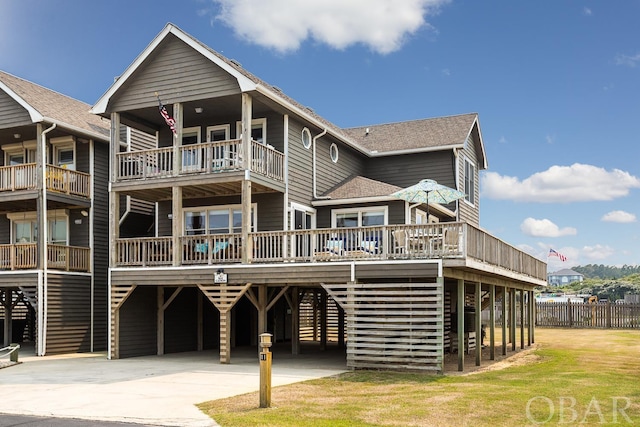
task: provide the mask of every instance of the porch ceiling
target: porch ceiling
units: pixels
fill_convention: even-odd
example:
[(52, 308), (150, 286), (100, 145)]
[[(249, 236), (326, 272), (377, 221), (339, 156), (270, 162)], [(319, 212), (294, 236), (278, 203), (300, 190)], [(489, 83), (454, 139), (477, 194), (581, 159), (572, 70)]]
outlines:
[[(239, 181), (211, 184), (193, 184), (182, 187), (183, 199), (190, 199), (225, 196), (239, 196), (242, 192), (242, 182)], [(172, 186), (160, 187), (154, 186), (146, 189), (141, 181), (121, 187), (112, 187), (121, 194), (125, 194), (138, 199), (152, 202), (163, 201), (172, 199)], [(254, 183), (252, 185), (252, 194), (267, 193), (272, 193), (276, 191), (266, 186)]]

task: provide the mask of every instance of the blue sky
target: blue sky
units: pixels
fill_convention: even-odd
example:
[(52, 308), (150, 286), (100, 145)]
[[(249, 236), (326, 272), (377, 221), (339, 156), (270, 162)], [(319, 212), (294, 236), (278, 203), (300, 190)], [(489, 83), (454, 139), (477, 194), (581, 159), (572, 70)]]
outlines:
[[(490, 168), (481, 176), (481, 225), (492, 234), (549, 262), (549, 271), (585, 264), (640, 265), (640, 151), (637, 130), (640, 88), (640, 0), (621, 2), (564, 0), (511, 1), (441, 0), (181, 0), (0, 0), (0, 69), (81, 100), (92, 105), (169, 21), (241, 65), (339, 126), (351, 127), (473, 112), (478, 113)], [(568, 257), (566, 263), (546, 256), (550, 247)]]

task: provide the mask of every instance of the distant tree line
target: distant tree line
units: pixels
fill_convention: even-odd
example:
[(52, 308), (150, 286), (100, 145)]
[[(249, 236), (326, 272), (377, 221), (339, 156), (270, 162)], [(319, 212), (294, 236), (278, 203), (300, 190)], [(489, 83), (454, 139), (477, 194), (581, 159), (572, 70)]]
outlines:
[(571, 269), (582, 274), (586, 277), (584, 278), (608, 280), (609, 279), (613, 280), (623, 278), (635, 274), (640, 274), (640, 265), (624, 265), (620, 267), (603, 265), (589, 264), (587, 265), (574, 267)]
[[(544, 289), (547, 291), (551, 290), (574, 294), (591, 295), (597, 296), (599, 300), (608, 300), (612, 302), (624, 298), (626, 294), (636, 295), (640, 294), (640, 276), (639, 267), (629, 267), (627, 271), (634, 271), (633, 273), (619, 278), (593, 278), (589, 277), (577, 267), (572, 270), (580, 272), (585, 276), (584, 282), (573, 282), (565, 286)], [(617, 267), (605, 267), (615, 269)], [(603, 267), (605, 266), (592, 266), (595, 267)], [(621, 270), (627, 266), (620, 268)]]

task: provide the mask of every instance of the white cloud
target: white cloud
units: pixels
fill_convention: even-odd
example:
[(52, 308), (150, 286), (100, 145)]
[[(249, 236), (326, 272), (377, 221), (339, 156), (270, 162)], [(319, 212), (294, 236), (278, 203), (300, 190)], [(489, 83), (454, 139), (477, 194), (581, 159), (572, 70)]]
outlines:
[(584, 246), (581, 251), (582, 256), (587, 259), (593, 261), (597, 261), (605, 259), (614, 254), (614, 249), (608, 246), (603, 246), (598, 244), (594, 246)]
[(583, 14), (587, 16), (591, 16), (593, 13), (591, 9), (587, 7), (584, 7), (583, 10)]
[(555, 137), (551, 135), (546, 135), (545, 139), (548, 144), (554, 144), (555, 142)]
[(441, 71), (443, 75), (448, 77), (449, 75), (450, 77), (451, 73), (449, 69), (442, 69), (442, 71)]
[(612, 211), (604, 215), (601, 219), (602, 221), (606, 222), (627, 223), (631, 223), (636, 221), (636, 217), (634, 214), (619, 210), (615, 211)]
[(558, 237), (577, 234), (577, 230), (572, 227), (565, 227), (561, 229), (551, 221), (547, 219), (538, 220), (530, 217), (524, 220), (520, 226), (521, 231), (526, 235), (536, 237)]
[(640, 179), (627, 172), (617, 169), (608, 171), (603, 168), (590, 165), (576, 163), (570, 166), (552, 166), (548, 170), (536, 173), (523, 180), (516, 177), (504, 176), (494, 172), (483, 173), (481, 186), (483, 197), (499, 200), (510, 200), (519, 202), (562, 203), (589, 201), (608, 201), (627, 196), (632, 188), (640, 188)]
[(631, 67), (635, 67), (640, 60), (640, 53), (636, 53), (635, 55), (630, 55), (632, 56), (622, 54), (618, 54), (615, 58), (615, 61), (616, 65), (625, 65)]
[(502, 144), (508, 143), (508, 140), (503, 136), (501, 136), (498, 142)]
[(212, 22), (220, 21), (232, 28), (236, 35), (250, 42), (282, 52), (296, 51), (302, 42), (309, 39), (326, 44), (335, 49), (343, 49), (354, 44), (362, 44), (381, 54), (385, 54), (398, 50), (407, 38), (423, 27), (430, 28), (425, 18), (438, 12), (438, 8), (451, 0), (406, 0), (399, 2), (383, 0), (211, 0), (215, 7)]

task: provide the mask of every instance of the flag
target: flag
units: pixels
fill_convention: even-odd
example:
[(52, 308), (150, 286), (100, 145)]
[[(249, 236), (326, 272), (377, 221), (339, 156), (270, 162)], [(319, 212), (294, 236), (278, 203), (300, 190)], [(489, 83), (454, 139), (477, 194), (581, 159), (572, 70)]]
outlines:
[(552, 249), (550, 249), (548, 256), (548, 257), (553, 256), (557, 257), (563, 262), (567, 260), (567, 257), (560, 253)]
[(170, 128), (175, 136), (177, 133), (175, 126), (175, 121), (168, 113), (165, 106), (163, 104), (159, 97), (159, 96), (156, 95), (158, 100), (159, 106), (159, 111), (161, 115), (164, 119), (166, 123)]

